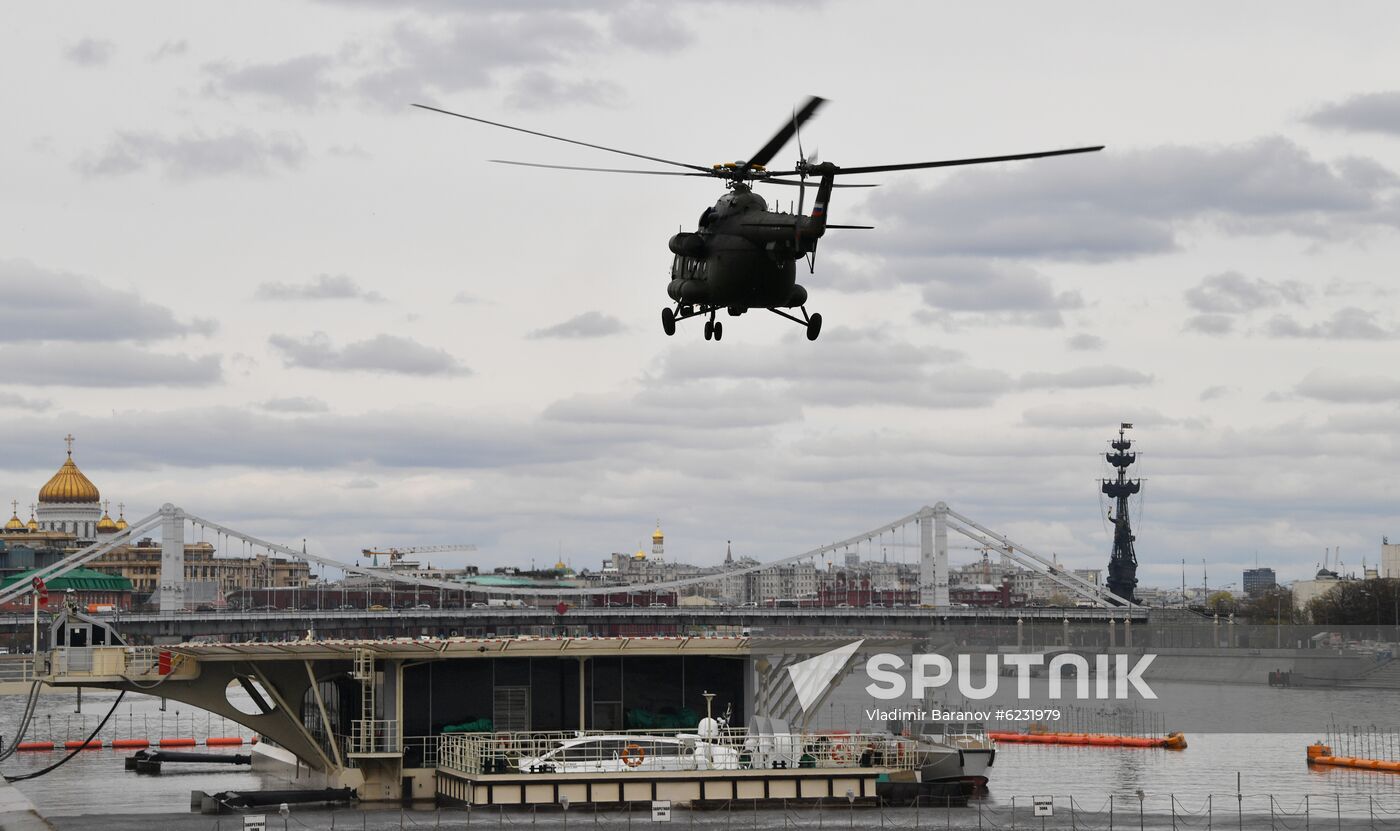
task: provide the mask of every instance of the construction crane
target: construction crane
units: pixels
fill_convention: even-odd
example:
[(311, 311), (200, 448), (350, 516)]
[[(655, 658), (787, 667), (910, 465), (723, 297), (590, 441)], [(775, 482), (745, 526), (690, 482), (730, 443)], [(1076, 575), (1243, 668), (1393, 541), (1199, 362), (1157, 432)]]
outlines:
[(378, 556), (384, 556), (388, 558), (390, 565), (400, 560), (406, 555), (436, 553), (477, 551), (477, 546), (470, 544), (454, 544), (450, 545), (436, 545), (409, 547), (390, 547), (384, 550), (362, 549), (362, 555), (371, 557), (373, 566), (378, 567)]

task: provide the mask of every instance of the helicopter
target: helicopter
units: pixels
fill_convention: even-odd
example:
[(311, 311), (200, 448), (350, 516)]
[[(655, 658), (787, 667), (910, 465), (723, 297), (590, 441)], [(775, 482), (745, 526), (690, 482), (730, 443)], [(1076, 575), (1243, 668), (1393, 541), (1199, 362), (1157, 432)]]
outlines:
[[(715, 178), (724, 181), (727, 192), (701, 214), (696, 232), (678, 232), (667, 243), (673, 256), (667, 291), (672, 303), (661, 310), (662, 329), (668, 337), (674, 335), (679, 321), (705, 316), (704, 339), (721, 341), (724, 327), (716, 315), (722, 309), (732, 318), (761, 308), (805, 327), (807, 340), (815, 341), (821, 333), (822, 314), (806, 312), (808, 292), (797, 280), (796, 261), (805, 258), (813, 274), (818, 243), (829, 229), (871, 230), (873, 226), (833, 224), (826, 217), (833, 188), (878, 186), (874, 184), (836, 182), (838, 176), (1005, 162), (1102, 151), (1103, 145), (1008, 155), (895, 164), (841, 167), (804, 154), (800, 129), (817, 112), (827, 99), (809, 97), (759, 150), (746, 159), (707, 166), (682, 162), (567, 138), (421, 104), (414, 107), (540, 137), (681, 168), (686, 171), (586, 167), (495, 159), (491, 163), (557, 170)], [(798, 187), (796, 212), (772, 211), (754, 188), (758, 183)], [(795, 136), (799, 159), (790, 170), (768, 170), (767, 165)], [(811, 216), (803, 214), (809, 177), (817, 182)]]

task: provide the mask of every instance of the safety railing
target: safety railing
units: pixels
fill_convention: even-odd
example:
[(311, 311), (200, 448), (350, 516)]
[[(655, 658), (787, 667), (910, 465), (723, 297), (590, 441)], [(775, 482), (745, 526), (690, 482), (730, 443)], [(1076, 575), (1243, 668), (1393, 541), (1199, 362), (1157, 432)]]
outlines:
[(357, 719), (352, 722), (352, 730), (346, 746), (346, 753), (351, 754), (369, 754), (402, 753), (403, 749), (398, 732), (398, 722), (393, 720), (375, 720)]
[(796, 733), (754, 734), (742, 729), (726, 729), (710, 735), (670, 731), (628, 732), (540, 732), (445, 734), (438, 747), (438, 766), (466, 774), (523, 773), (576, 773), (685, 771), (690, 770), (736, 770), (786, 768), (874, 768), (908, 770), (921, 766), (924, 760), (918, 740), (886, 734), (830, 733)]
[(36, 680), (35, 663), (33, 656), (7, 656), (0, 657), (0, 683), (27, 683)]
[(171, 677), (192, 677), (196, 672), (195, 662), (186, 656), (161, 647), (143, 646), (101, 646), (97, 647), (55, 647), (49, 654), (49, 669), (55, 679), (82, 677), (166, 678)]

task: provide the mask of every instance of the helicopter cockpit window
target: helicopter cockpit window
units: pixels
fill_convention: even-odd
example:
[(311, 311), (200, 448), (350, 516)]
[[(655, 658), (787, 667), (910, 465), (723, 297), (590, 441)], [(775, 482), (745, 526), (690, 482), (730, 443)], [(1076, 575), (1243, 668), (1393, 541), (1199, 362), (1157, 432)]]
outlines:
[(707, 207), (702, 213), (698, 222), (698, 227), (705, 228), (713, 221), (715, 212), (713, 207)]

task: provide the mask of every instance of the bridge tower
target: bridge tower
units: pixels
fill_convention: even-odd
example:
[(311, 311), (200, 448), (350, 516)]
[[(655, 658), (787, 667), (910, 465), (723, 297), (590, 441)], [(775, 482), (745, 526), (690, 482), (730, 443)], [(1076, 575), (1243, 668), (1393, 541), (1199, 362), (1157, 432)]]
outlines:
[(917, 514), (918, 527), (920, 532), (920, 604), (942, 608), (949, 606), (947, 522), (949, 508), (945, 503), (939, 502), (931, 508), (926, 507)]
[(161, 555), (159, 588), (157, 597), (160, 613), (180, 612), (185, 606), (186, 581), (184, 553), (184, 514), (171, 503), (166, 503), (160, 508), (161, 526)]
[(1102, 492), (1117, 503), (1108, 517), (1114, 528), (1113, 545), (1106, 582), (1109, 591), (1134, 603), (1139, 602), (1135, 596), (1137, 561), (1134, 548), (1135, 536), (1131, 530), (1128, 498), (1141, 490), (1141, 479), (1129, 480), (1125, 470), (1136, 461), (1136, 453), (1131, 451), (1133, 441), (1126, 439), (1125, 431), (1132, 428), (1132, 423), (1121, 423), (1118, 439), (1111, 442), (1112, 451), (1106, 454), (1107, 461), (1118, 470), (1114, 480), (1101, 480)]

